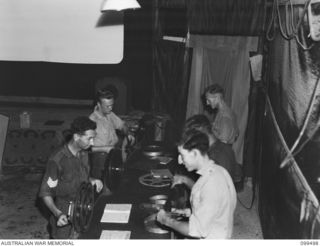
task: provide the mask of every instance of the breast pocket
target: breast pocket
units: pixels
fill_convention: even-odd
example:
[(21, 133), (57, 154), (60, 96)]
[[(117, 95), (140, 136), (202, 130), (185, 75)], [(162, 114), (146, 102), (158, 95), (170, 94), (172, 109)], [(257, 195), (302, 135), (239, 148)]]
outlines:
[(74, 197), (77, 191), (76, 183), (77, 183), (76, 177), (71, 173), (64, 173), (63, 176), (62, 174), (58, 183), (57, 192), (57, 196), (72, 197)]

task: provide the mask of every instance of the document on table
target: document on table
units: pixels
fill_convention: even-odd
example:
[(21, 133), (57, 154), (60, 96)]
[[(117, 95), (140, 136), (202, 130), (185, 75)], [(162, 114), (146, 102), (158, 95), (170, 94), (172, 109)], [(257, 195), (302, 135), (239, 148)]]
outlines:
[(131, 233), (131, 231), (125, 231), (109, 230), (104, 230), (101, 232), (100, 239), (130, 239)]
[(132, 204), (106, 204), (103, 215), (102, 214), (101, 222), (110, 223), (128, 223), (131, 210)]

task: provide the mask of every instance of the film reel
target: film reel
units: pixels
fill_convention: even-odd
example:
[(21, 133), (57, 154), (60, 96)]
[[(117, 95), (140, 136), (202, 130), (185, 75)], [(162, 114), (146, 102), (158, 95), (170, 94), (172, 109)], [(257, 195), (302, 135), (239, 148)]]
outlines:
[(158, 176), (156, 177), (149, 173), (150, 174), (146, 174), (140, 177), (139, 178), (139, 182), (144, 185), (146, 186), (153, 187), (166, 187), (171, 185), (172, 179), (169, 177)]

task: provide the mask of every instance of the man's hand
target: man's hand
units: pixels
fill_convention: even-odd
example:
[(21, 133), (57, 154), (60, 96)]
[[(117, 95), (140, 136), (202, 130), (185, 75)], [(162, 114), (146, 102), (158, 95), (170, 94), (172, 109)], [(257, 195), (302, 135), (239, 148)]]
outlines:
[(171, 213), (179, 215), (186, 217), (190, 217), (191, 215), (191, 210), (190, 208), (180, 209), (173, 208), (171, 211)]
[(68, 215), (66, 215), (62, 213), (61, 213), (58, 218), (57, 221), (57, 226), (61, 227), (67, 225), (69, 222), (67, 216)]
[(191, 189), (192, 189), (193, 185), (194, 185), (194, 181), (190, 178), (184, 175), (182, 175), (176, 174), (175, 176), (174, 174), (172, 185), (171, 187), (173, 187), (178, 184), (184, 184)]
[(133, 144), (134, 146), (135, 141), (135, 137), (133, 135), (129, 134), (127, 135), (128, 143), (128, 144), (132, 146)]
[(170, 227), (171, 223), (170, 223), (173, 219), (171, 218), (170, 213), (165, 212), (163, 209), (159, 209), (161, 210), (157, 213), (156, 220), (160, 223), (166, 226)]
[(96, 192), (98, 193), (102, 190), (103, 186), (103, 184), (101, 180), (97, 179), (91, 179), (91, 183), (93, 186), (96, 185)]
[(178, 184), (183, 184), (185, 180), (186, 176), (177, 174), (175, 175), (174, 175), (172, 183), (172, 187), (173, 187)]

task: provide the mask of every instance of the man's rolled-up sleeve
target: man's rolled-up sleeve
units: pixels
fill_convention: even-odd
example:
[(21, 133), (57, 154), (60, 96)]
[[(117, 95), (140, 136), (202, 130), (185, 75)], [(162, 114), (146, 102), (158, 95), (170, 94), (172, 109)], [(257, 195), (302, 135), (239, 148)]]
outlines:
[(52, 160), (49, 160), (47, 164), (46, 170), (44, 175), (42, 181), (39, 192), (39, 197), (51, 196), (54, 197), (55, 195), (55, 191), (58, 184), (58, 166), (56, 162)]

